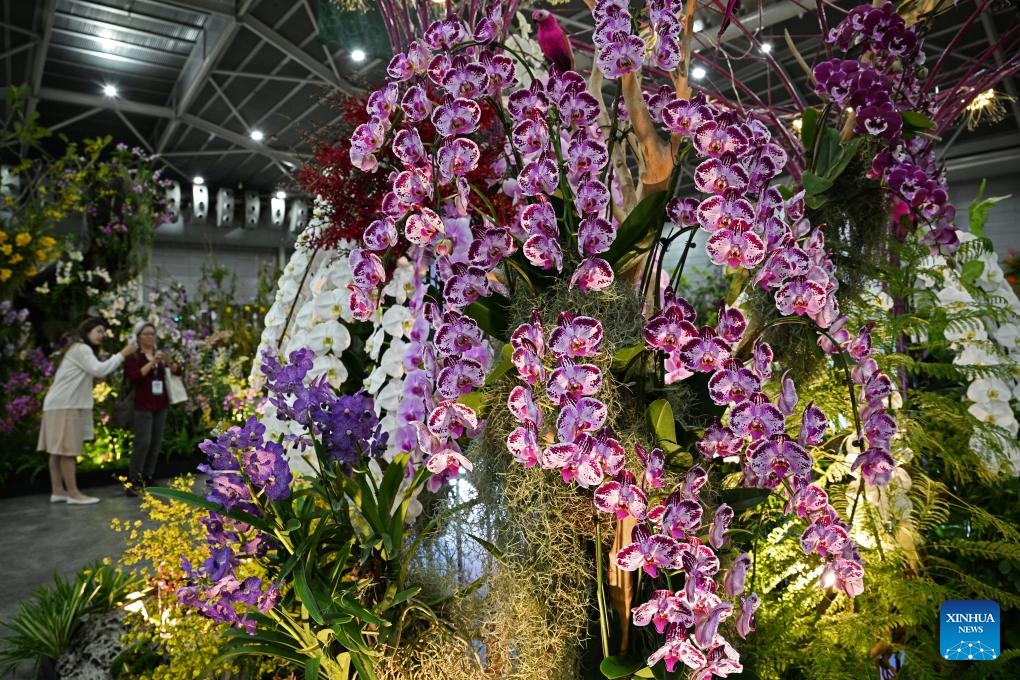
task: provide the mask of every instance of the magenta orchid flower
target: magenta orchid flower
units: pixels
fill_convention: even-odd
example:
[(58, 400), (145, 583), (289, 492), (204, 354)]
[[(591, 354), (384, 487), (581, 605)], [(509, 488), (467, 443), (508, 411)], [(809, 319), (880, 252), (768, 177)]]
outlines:
[(601, 291), (609, 287), (615, 279), (615, 275), (611, 266), (605, 260), (595, 257), (587, 257), (581, 261), (571, 278), (568, 288), (572, 289), (578, 286), (584, 293)]
[(724, 592), (731, 597), (737, 597), (743, 594), (745, 589), (745, 583), (747, 571), (750, 567), (752, 562), (750, 555), (745, 552), (740, 555), (734, 562), (724, 579)]
[(719, 602), (707, 615), (700, 617), (695, 626), (695, 642), (702, 648), (708, 648), (715, 639), (718, 628), (720, 622), (730, 617), (733, 610), (733, 605), (727, 602)]
[(778, 488), (784, 478), (791, 475), (797, 477), (810, 472), (813, 460), (801, 446), (785, 435), (778, 434), (757, 441), (749, 446), (746, 455), (746, 465), (756, 480), (758, 485), (773, 489)]
[(542, 415), (541, 411), (534, 400), (532, 392), (528, 387), (520, 386), (516, 386), (512, 389), (508, 399), (508, 409), (519, 423), (536, 428), (540, 428), (542, 421)]
[(558, 367), (552, 371), (546, 385), (547, 393), (552, 401), (561, 407), (569, 400), (575, 400), (585, 396), (591, 396), (597, 393), (601, 386), (602, 380), (602, 370), (592, 364), (575, 364), (570, 358), (561, 358), (558, 362)]
[[(608, 409), (604, 403), (592, 397), (583, 397), (574, 402), (569, 402), (563, 405), (556, 422), (556, 427), (558, 439), (563, 442), (576, 442), (582, 433), (594, 433), (604, 426), (608, 413)], [(515, 387), (511, 394), (512, 400), (514, 391), (521, 388)]]
[(632, 542), (617, 553), (615, 560), (618, 567), (626, 571), (633, 571), (641, 569), (651, 578), (657, 578), (659, 569), (672, 567), (678, 560), (680, 552), (680, 546), (673, 538), (659, 534), (653, 535), (647, 529), (644, 524), (637, 524), (632, 531)]
[(766, 395), (759, 393), (734, 406), (730, 414), (730, 426), (736, 435), (756, 441), (783, 433), (785, 428), (784, 416), (778, 408), (770, 403)]
[(726, 342), (717, 336), (713, 328), (707, 326), (702, 328), (698, 336), (682, 345), (678, 351), (678, 355), (687, 367), (694, 372), (713, 372), (725, 362), (730, 356), (731, 348)]
[(584, 316), (574, 316), (568, 312), (564, 312), (560, 315), (557, 326), (551, 331), (549, 338), (549, 349), (559, 357), (588, 357), (596, 355), (600, 348), (603, 337), (603, 325), (595, 318)]
[(659, 634), (663, 634), (669, 624), (676, 624), (684, 628), (691, 628), (694, 624), (695, 618), (693, 613), (683, 598), (668, 590), (656, 590), (648, 601), (639, 606), (632, 609), (632, 616), (634, 625), (642, 627), (652, 623)]
[(614, 513), (618, 521), (630, 516), (639, 521), (643, 521), (646, 515), (648, 504), (645, 494), (637, 485), (634, 477), (628, 470), (622, 470), (614, 479), (604, 483), (596, 489), (594, 496), (594, 504), (599, 511), (607, 514)]
[(475, 320), (451, 309), (443, 314), (443, 321), (436, 333), (434, 344), (439, 353), (446, 357), (463, 355), (482, 346), (484, 342), (482, 332)]
[(569, 484), (576, 481), (579, 487), (586, 489), (601, 484), (605, 477), (605, 473), (600, 458), (597, 453), (593, 451), (594, 438), (587, 435), (580, 436), (577, 443), (560, 443), (554, 444), (544, 450), (541, 462), (543, 469), (559, 469), (564, 483)]
[(707, 458), (720, 458), (738, 455), (743, 447), (743, 439), (737, 435), (730, 427), (722, 425), (717, 417), (707, 428), (705, 434), (697, 445), (698, 450)]
[(466, 430), (475, 430), (478, 426), (477, 414), (469, 407), (454, 401), (440, 401), (428, 415), (427, 426), (430, 432), (439, 437), (460, 437)]
[(641, 483), (642, 488), (648, 489), (655, 488), (662, 488), (664, 484), (662, 477), (664, 472), (665, 458), (663, 450), (657, 446), (650, 451), (646, 451), (640, 444), (635, 444), (634, 448), (637, 455), (644, 468)]
[(526, 468), (534, 467), (542, 459), (542, 450), (538, 442), (537, 433), (533, 426), (521, 426), (514, 429), (507, 437), (507, 446), (516, 461)]
[(692, 669), (702, 668), (708, 661), (704, 653), (687, 640), (686, 632), (687, 628), (679, 625), (672, 625), (668, 628), (665, 644), (649, 656), (647, 662), (650, 667), (656, 665), (660, 660), (664, 662), (668, 672), (673, 673), (678, 662), (682, 663)]
[(433, 474), (427, 482), (428, 489), (434, 493), (450, 480), (458, 475), (461, 468), (471, 470), (473, 466), (471, 462), (461, 454), (451, 449), (446, 450), (433, 454), (427, 459), (425, 466)]
[(708, 386), (710, 398), (716, 403), (722, 405), (737, 404), (760, 392), (762, 385), (761, 381), (752, 371), (733, 359), (728, 359), (720, 370), (713, 374), (709, 381)]
[(736, 624), (736, 629), (738, 634), (742, 639), (746, 639), (747, 635), (755, 630), (753, 625), (754, 615), (760, 605), (760, 599), (756, 594), (752, 593), (751, 594), (740, 598), (740, 612)]
[(708, 539), (710, 545), (717, 550), (723, 546), (726, 542), (726, 531), (734, 516), (734, 511), (728, 504), (722, 504), (716, 510), (713, 521), (710, 527)]
[(819, 445), (828, 426), (828, 420), (823, 411), (810, 402), (805, 409), (801, 421), (800, 433), (798, 439), (798, 443), (803, 447)]
[(781, 379), (781, 391), (778, 399), (776, 405), (780, 412), (785, 416), (791, 415), (798, 401), (798, 397), (793, 380), (789, 376), (790, 371), (788, 369), (783, 375)]
[(684, 498), (680, 492), (674, 492), (667, 498), (664, 514), (662, 518), (662, 533), (676, 539), (682, 540), (694, 534), (700, 529), (703, 510), (698, 502), (689, 498)]

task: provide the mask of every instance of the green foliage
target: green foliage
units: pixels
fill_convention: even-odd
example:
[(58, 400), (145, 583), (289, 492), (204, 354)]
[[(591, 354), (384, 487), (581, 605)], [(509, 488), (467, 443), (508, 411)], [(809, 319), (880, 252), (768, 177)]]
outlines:
[(984, 228), (989, 213), (992, 207), (996, 204), (1011, 197), (1010, 195), (998, 196), (985, 198), (984, 194), (987, 182), (986, 180), (982, 180), (977, 195), (974, 200), (968, 208), (968, 228), (970, 232), (978, 236), (983, 236)]
[(40, 587), (26, 600), (19, 603), (19, 612), (5, 624), (14, 634), (2, 639), (0, 654), (0, 671), (13, 672), (21, 663), (32, 662), (38, 675), (42, 661), (56, 659), (68, 650), (72, 638), (85, 615), (110, 611), (124, 602), (128, 595), (138, 589), (139, 583), (132, 575), (107, 565), (96, 563), (87, 567), (71, 580), (55, 574), (53, 585)]

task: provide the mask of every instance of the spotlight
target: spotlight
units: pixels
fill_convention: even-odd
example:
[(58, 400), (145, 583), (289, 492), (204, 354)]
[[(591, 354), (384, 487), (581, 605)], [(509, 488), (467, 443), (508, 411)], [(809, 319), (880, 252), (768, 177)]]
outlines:
[(202, 185), (206, 182), (205, 181), (203, 177), (199, 175), (196, 175), (193, 179), (193, 184), (198, 185)]
[(104, 95), (108, 97), (113, 98), (118, 95), (118, 91), (117, 87), (111, 84), (106, 84), (103, 88)]
[(285, 199), (286, 197), (286, 192), (282, 190), (280, 190), (276, 192), (275, 197), (279, 199)]
[(698, 66), (691, 69), (691, 77), (696, 80), (701, 80), (706, 76), (706, 72), (704, 68)]
[(766, 42), (761, 44), (761, 51), (766, 54), (768, 54), (772, 51), (772, 47), (771, 43)]
[(264, 135), (261, 131), (257, 130), (252, 130), (250, 133), (250, 138), (257, 142), (264, 140)]
[(704, 22), (699, 19), (695, 19), (693, 23), (693, 28), (694, 32), (701, 32), (704, 28)]
[(358, 62), (362, 62), (366, 59), (366, 55), (365, 51), (359, 48), (351, 50), (350, 56), (353, 61)]

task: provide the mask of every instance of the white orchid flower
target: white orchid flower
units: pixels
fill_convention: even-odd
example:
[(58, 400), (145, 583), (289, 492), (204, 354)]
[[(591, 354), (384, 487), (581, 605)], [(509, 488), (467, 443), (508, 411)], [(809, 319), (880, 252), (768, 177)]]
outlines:
[(315, 325), (304, 333), (302, 338), (303, 346), (313, 349), (317, 356), (331, 352), (339, 357), (351, 344), (351, 337), (347, 328), (337, 321), (327, 321)]
[(396, 378), (402, 377), (405, 371), (404, 364), (404, 359), (411, 344), (398, 339), (394, 338), (380, 360), (380, 367), (390, 376)]
[(414, 322), (414, 320), (409, 309), (405, 306), (395, 305), (386, 310), (382, 318), (382, 327), (387, 334), (399, 338), (408, 338)]
[(993, 377), (989, 378), (980, 378), (972, 382), (967, 391), (967, 398), (973, 402), (979, 403), (983, 403), (995, 401), (1009, 401), (1011, 394), (1011, 388), (1003, 381), (998, 378)]
[(1007, 401), (994, 400), (981, 403), (972, 404), (968, 409), (969, 413), (982, 422), (1002, 428), (1010, 432), (1014, 437), (1020, 430), (1020, 425)]

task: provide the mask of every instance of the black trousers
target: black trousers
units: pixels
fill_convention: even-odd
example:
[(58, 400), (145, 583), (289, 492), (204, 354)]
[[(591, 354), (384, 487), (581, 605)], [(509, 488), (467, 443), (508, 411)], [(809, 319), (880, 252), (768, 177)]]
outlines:
[(133, 419), (133, 426), (134, 440), (129, 469), (129, 479), (133, 482), (139, 482), (145, 479), (150, 479), (154, 476), (157, 463), (167, 416), (167, 409), (155, 412), (143, 411), (135, 409)]

